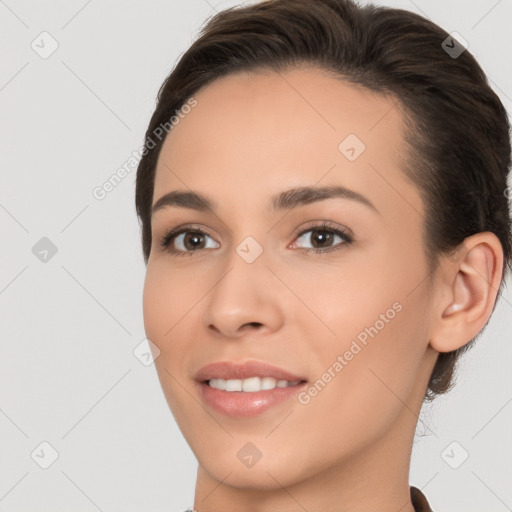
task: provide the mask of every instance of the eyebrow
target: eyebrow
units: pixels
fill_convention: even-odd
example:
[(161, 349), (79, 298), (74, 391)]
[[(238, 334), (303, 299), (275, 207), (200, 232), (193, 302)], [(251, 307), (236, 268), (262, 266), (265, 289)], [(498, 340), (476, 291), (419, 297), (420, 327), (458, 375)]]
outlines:
[[(269, 212), (295, 208), (319, 201), (332, 198), (338, 198), (356, 201), (368, 207), (377, 213), (380, 213), (371, 201), (363, 195), (343, 186), (328, 186), (324, 187), (296, 187), (292, 189), (284, 191), (271, 198)], [(209, 210), (216, 211), (218, 206), (216, 202), (199, 193), (188, 191), (175, 190), (164, 195), (156, 201), (152, 208), (152, 214), (167, 207), (174, 207), (191, 209), (202, 212)]]

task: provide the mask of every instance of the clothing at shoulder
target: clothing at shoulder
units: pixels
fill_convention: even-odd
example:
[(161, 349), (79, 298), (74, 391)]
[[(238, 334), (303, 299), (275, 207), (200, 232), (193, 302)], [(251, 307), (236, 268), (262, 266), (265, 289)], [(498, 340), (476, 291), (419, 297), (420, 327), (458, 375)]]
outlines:
[(413, 486), (410, 486), (410, 490), (411, 500), (414, 507), (415, 512), (433, 512), (424, 494), (417, 488)]
[[(415, 512), (433, 512), (429, 505), (428, 501), (422, 492), (417, 488), (413, 486), (410, 486), (411, 501), (414, 507)], [(191, 507), (182, 512), (195, 512), (195, 508)]]

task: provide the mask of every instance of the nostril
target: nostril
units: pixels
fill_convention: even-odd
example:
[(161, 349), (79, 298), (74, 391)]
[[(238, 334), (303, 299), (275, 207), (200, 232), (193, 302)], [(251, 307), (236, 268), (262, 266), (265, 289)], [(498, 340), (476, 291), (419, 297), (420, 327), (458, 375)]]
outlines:
[(258, 327), (262, 326), (262, 324), (258, 322), (250, 322), (244, 325), (246, 325), (255, 326), (253, 327)]

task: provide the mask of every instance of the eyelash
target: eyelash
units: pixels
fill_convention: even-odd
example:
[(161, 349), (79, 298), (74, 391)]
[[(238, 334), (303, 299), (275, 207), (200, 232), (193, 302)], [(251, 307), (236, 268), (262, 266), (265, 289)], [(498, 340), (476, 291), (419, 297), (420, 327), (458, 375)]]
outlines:
[[(305, 233), (318, 231), (336, 235), (340, 237), (344, 242), (337, 245), (323, 249), (314, 248), (312, 249), (307, 248), (303, 250), (307, 253), (324, 253), (339, 250), (342, 246), (349, 245), (353, 242), (353, 238), (345, 231), (333, 226), (328, 221), (324, 221), (320, 224), (311, 226), (303, 230), (296, 235), (296, 239), (301, 238)], [(178, 236), (184, 233), (192, 233), (209, 237), (208, 233), (199, 228), (189, 225), (172, 230), (165, 234), (161, 240), (160, 245), (162, 247), (174, 256), (191, 256), (195, 253), (200, 251), (200, 249), (189, 251), (176, 250), (169, 247), (174, 239)]]

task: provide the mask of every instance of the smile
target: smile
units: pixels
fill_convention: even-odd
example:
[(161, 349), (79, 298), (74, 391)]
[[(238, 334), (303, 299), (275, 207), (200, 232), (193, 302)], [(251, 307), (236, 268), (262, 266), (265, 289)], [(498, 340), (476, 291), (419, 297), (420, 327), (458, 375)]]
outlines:
[(227, 380), (218, 378), (211, 379), (207, 382), (210, 387), (221, 390), (231, 392), (239, 391), (244, 392), (255, 392), (267, 390), (271, 390), (275, 388), (283, 388), (296, 385), (300, 383), (300, 380), (291, 381), (283, 380), (278, 380), (272, 377), (251, 377), (244, 379), (231, 379)]
[(287, 401), (302, 390), (307, 384), (307, 380), (301, 376), (279, 367), (259, 361), (247, 361), (242, 364), (229, 361), (222, 361), (209, 364), (200, 369), (195, 376), (201, 397), (206, 406), (223, 415), (239, 418), (256, 416), (274, 407)]

